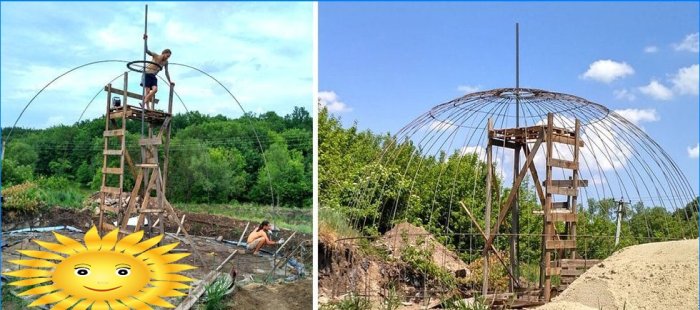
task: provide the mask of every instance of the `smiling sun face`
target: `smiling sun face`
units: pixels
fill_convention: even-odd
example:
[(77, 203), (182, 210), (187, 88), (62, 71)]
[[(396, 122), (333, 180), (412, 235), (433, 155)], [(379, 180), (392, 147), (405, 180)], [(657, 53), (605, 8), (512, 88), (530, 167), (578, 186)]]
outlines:
[(35, 240), (38, 245), (54, 252), (23, 250), (18, 252), (35, 259), (9, 261), (13, 264), (31, 267), (3, 274), (26, 279), (9, 283), (14, 286), (42, 285), (20, 293), (19, 296), (42, 295), (29, 306), (36, 306), (56, 303), (52, 309), (88, 309), (151, 309), (150, 305), (171, 308), (175, 307), (160, 297), (185, 296), (177, 289), (186, 289), (190, 286), (180, 282), (189, 282), (194, 280), (176, 273), (196, 267), (172, 263), (189, 255), (188, 253), (165, 254), (176, 247), (176, 243), (150, 249), (162, 240), (162, 235), (140, 242), (143, 236), (143, 231), (131, 234), (117, 241), (118, 230), (114, 230), (101, 238), (94, 226), (85, 236), (85, 245), (55, 232), (54, 234), (59, 244)]

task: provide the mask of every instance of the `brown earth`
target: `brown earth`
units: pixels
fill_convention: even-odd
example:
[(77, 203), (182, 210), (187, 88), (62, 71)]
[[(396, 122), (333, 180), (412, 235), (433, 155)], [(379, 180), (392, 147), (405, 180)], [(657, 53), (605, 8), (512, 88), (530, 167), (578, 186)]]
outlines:
[(549, 310), (569, 309), (573, 310), (610, 309), (651, 309), (655, 310), (666, 309), (698, 309), (698, 239), (652, 243), (633, 246), (622, 249), (584, 273), (576, 280), (560, 295), (551, 302), (536, 309)]
[(228, 305), (228, 309), (262, 309), (285, 310), (307, 310), (313, 308), (313, 300), (312, 279), (307, 279), (290, 283), (282, 283), (271, 285), (264, 285), (254, 284), (248, 285), (236, 290), (230, 298), (232, 300)]

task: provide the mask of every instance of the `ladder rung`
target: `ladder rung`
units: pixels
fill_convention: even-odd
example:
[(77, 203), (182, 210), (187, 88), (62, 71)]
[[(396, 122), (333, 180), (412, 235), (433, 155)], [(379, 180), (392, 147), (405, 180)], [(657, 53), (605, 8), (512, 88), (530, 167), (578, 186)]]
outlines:
[(563, 168), (568, 169), (577, 170), (578, 168), (578, 163), (572, 161), (552, 158), (553, 159), (549, 159), (548, 164), (550, 166)]
[(122, 150), (104, 150), (103, 153), (103, 155), (115, 155), (119, 156), (122, 155)]
[(546, 249), (574, 249), (576, 248), (576, 244), (575, 240), (547, 240), (546, 243)]
[(545, 272), (547, 276), (558, 275), (560, 275), (562, 270), (562, 268), (560, 267), (548, 267), (550, 268), (546, 268)]
[(103, 168), (102, 172), (106, 174), (119, 174), (119, 175), (123, 174), (123, 169), (121, 168)]
[(103, 186), (101, 188), (101, 192), (113, 194), (121, 194), (121, 192), (122, 192), (120, 188)]
[(166, 211), (163, 209), (145, 209), (138, 211), (141, 213), (161, 213)]
[(106, 130), (103, 132), (103, 136), (105, 137), (114, 136), (123, 136), (124, 134), (124, 129), (117, 129), (115, 130)]
[[(552, 136), (552, 142), (563, 143), (563, 144), (574, 145), (575, 143), (575, 138), (555, 134), (555, 135)], [(581, 140), (579, 140), (579, 147), (583, 147), (585, 143)]]
[(578, 190), (573, 188), (558, 187), (552, 186), (546, 188), (548, 194), (564, 195), (569, 196), (578, 196)]
[[(551, 181), (553, 186), (562, 187), (573, 187), (573, 183), (574, 184), (573, 180), (553, 180)], [(588, 185), (588, 180), (579, 180), (577, 183), (578, 187), (587, 187)], [(546, 185), (546, 180), (544, 183), (543, 181), (543, 185)]]
[(117, 112), (111, 112), (109, 116), (110, 119), (119, 119), (123, 117), (124, 112), (121, 109)]
[(159, 138), (145, 138), (139, 140), (139, 144), (143, 146), (146, 145), (160, 145), (162, 144), (162, 140)]
[(569, 212), (566, 213), (562, 212), (558, 212), (554, 213), (550, 213), (549, 217), (548, 222), (567, 222), (571, 223), (577, 221), (577, 215), (573, 213)]
[(150, 168), (148, 169), (158, 168), (158, 164), (152, 163), (148, 163), (146, 164), (138, 164), (135, 166), (142, 168)]

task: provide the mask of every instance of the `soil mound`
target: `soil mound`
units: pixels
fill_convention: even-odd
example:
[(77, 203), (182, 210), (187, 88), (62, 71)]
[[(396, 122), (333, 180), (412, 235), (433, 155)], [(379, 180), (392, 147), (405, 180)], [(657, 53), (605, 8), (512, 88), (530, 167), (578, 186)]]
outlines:
[(228, 306), (232, 309), (269, 309), (282, 310), (311, 309), (313, 306), (313, 296), (312, 283), (311, 279), (307, 279), (290, 283), (283, 283), (271, 285), (252, 284), (240, 288), (234, 293), (233, 300)]
[(418, 227), (408, 223), (400, 223), (392, 229), (384, 234), (384, 236), (377, 242), (388, 248), (394, 256), (400, 256), (401, 250), (405, 247), (413, 247), (430, 250), (432, 253), (432, 259), (435, 264), (453, 273), (462, 272), (464, 277), (469, 275), (468, 265), (461, 260), (456, 253), (453, 252), (439, 242), (427, 231), (421, 227)]
[(536, 309), (547, 310), (570, 309), (579, 310), (608, 309), (698, 309), (698, 239), (644, 244), (622, 249), (584, 273), (561, 294), (550, 303)]

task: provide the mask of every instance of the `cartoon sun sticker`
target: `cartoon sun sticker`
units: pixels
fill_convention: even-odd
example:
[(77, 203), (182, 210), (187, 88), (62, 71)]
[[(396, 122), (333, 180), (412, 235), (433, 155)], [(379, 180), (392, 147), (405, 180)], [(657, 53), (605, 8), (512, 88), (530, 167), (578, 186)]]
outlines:
[(143, 231), (130, 234), (118, 241), (118, 230), (114, 230), (101, 238), (94, 226), (86, 233), (83, 244), (70, 238), (54, 232), (54, 236), (59, 243), (54, 243), (35, 240), (38, 245), (53, 252), (32, 250), (21, 250), (17, 252), (35, 259), (13, 260), (9, 262), (20, 265), (30, 267), (2, 274), (25, 279), (8, 283), (14, 286), (36, 286), (18, 294), (22, 296), (42, 295), (29, 305), (36, 306), (56, 303), (52, 309), (85, 309), (89, 307), (94, 310), (125, 309), (152, 309), (150, 305), (169, 308), (175, 307), (160, 297), (173, 297), (187, 295), (177, 290), (190, 288), (186, 283), (194, 280), (176, 273), (196, 268), (189, 265), (173, 263), (189, 255), (189, 253), (166, 254), (179, 244), (175, 243), (152, 248), (162, 240), (163, 234), (143, 241)]

